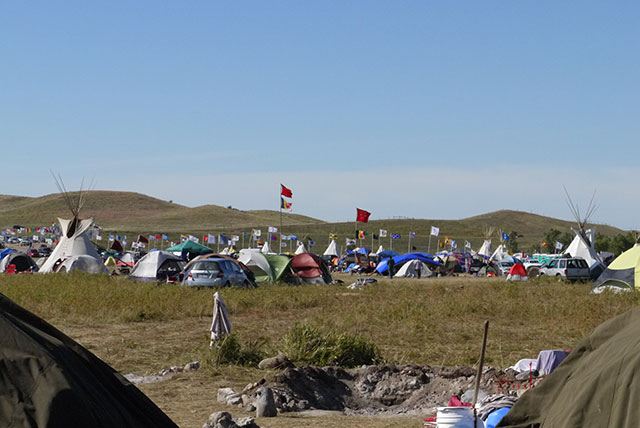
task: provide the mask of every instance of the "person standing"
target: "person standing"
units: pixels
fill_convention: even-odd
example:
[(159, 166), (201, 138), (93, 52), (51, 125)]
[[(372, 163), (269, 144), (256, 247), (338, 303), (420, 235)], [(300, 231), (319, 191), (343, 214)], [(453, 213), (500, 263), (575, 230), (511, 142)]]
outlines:
[(393, 259), (393, 257), (389, 257), (387, 264), (388, 269), (389, 279), (392, 279), (394, 274), (394, 271), (395, 263)]

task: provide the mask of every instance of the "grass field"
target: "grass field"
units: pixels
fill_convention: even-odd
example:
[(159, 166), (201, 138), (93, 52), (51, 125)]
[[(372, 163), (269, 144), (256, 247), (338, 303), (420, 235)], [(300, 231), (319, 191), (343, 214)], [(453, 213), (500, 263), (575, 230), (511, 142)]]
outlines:
[[(242, 344), (264, 340), (263, 352), (270, 355), (282, 348), (282, 339), (295, 323), (303, 323), (323, 329), (358, 334), (377, 345), (387, 362), (436, 365), (473, 365), (478, 359), (482, 323), (488, 318), (490, 325), (486, 364), (503, 369), (525, 357), (535, 357), (541, 349), (570, 348), (598, 324), (637, 305), (640, 297), (637, 293), (590, 295), (590, 284), (571, 284), (548, 279), (535, 280), (522, 284), (509, 284), (500, 279), (449, 277), (448, 278), (391, 280), (384, 279), (362, 291), (347, 290), (345, 286), (297, 286), (271, 285), (252, 290), (223, 290), (222, 295), (229, 308), (235, 334)], [(212, 291), (187, 289), (172, 285), (155, 286), (113, 277), (72, 274), (0, 276), (0, 291), (59, 328), (123, 373), (152, 374), (163, 368), (198, 360), (204, 365), (198, 372), (176, 375), (173, 379), (140, 387), (182, 427), (200, 427), (211, 412), (224, 409), (216, 401), (217, 388), (225, 386), (240, 388), (269, 374), (252, 367), (214, 366), (208, 346), (208, 337), (212, 308)], [(258, 420), (263, 427), (354, 427), (421, 426), (420, 418), (370, 418), (333, 415), (302, 419), (292, 416)], [(336, 275), (347, 284), (356, 279), (347, 275)], [(235, 416), (245, 415), (242, 409), (227, 409)]]

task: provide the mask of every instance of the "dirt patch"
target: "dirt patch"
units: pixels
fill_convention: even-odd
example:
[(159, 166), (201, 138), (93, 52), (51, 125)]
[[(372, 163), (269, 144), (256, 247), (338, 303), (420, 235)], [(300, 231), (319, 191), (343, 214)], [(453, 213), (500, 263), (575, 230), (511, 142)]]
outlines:
[[(348, 370), (337, 367), (306, 367), (290, 368), (263, 383), (273, 390), (276, 406), (280, 412), (300, 412), (310, 410), (332, 410), (354, 415), (402, 414), (418, 415), (435, 413), (436, 407), (446, 406), (451, 395), (459, 395), (473, 387), (475, 378), (475, 369), (466, 366), (452, 367), (436, 367), (413, 365), (377, 365)], [(515, 380), (508, 374), (488, 367), (484, 372), (481, 381), (481, 389), (487, 394), (502, 393), (501, 385), (507, 379)], [(255, 391), (251, 389), (242, 391), (250, 397), (254, 396)]]

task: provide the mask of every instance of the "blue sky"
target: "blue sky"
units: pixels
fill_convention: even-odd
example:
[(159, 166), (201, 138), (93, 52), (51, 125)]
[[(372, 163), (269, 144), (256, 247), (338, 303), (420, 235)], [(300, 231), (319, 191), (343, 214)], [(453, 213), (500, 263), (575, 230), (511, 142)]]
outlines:
[(0, 193), (35, 196), (56, 192), (49, 168), (62, 175), (69, 187), (78, 186), (82, 177), (95, 180), (97, 189), (136, 191), (191, 206), (213, 204), (249, 209), (277, 208), (280, 181), (294, 190), (294, 212), (331, 220), (353, 220), (356, 205), (373, 212), (372, 218), (403, 216), (423, 218), (460, 218), (500, 209), (518, 209), (563, 218), (571, 217), (561, 188), (564, 183), (578, 203), (585, 205), (595, 189), (600, 206), (593, 220), (625, 228), (640, 228), (640, 201), (638, 161), (640, 57), (635, 52), (639, 42), (640, 4), (629, 2), (435, 2), (427, 1), (225, 2), (4, 2), (0, 7), (0, 140), (5, 151), (2, 173), (17, 180), (3, 180)]

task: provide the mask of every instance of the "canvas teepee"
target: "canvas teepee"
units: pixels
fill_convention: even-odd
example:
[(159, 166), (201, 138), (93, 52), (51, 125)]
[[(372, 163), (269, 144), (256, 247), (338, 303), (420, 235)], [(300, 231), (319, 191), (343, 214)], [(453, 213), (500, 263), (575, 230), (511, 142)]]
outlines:
[(571, 228), (576, 235), (565, 251), (565, 254), (569, 254), (572, 257), (578, 257), (582, 258), (586, 261), (593, 276), (596, 277), (604, 270), (604, 266), (600, 257), (594, 247), (594, 242), (596, 230), (595, 227), (588, 229), (586, 228), (597, 207), (594, 203), (595, 192), (590, 201), (585, 214), (581, 215), (579, 207), (573, 203), (568, 192), (565, 187), (567, 203), (577, 223), (577, 229)]
[(339, 257), (340, 255), (339, 250), (338, 252), (337, 244), (335, 239), (332, 239), (329, 245), (323, 254), (327, 256)]
[(486, 226), (484, 236), (484, 241), (481, 247), (478, 251), (478, 255), (488, 258), (492, 255), (491, 248), (491, 237), (494, 232), (494, 228)]
[(94, 246), (85, 233), (91, 226), (93, 222), (93, 218), (83, 219), (79, 218), (80, 212), (85, 202), (86, 192), (83, 192), (82, 184), (75, 200), (67, 191), (61, 178), (56, 178), (54, 175), (55, 182), (67, 205), (72, 215), (72, 219), (64, 219), (58, 218), (62, 234), (59, 242), (56, 246), (51, 254), (40, 268), (39, 273), (48, 273), (53, 272), (64, 261), (82, 256), (88, 256), (96, 261), (95, 270), (97, 269), (101, 272), (108, 272), (100, 256)]

